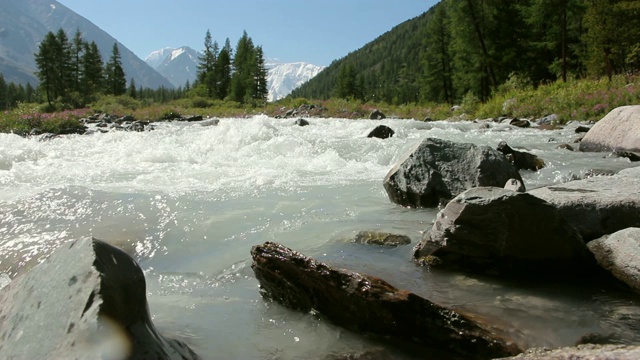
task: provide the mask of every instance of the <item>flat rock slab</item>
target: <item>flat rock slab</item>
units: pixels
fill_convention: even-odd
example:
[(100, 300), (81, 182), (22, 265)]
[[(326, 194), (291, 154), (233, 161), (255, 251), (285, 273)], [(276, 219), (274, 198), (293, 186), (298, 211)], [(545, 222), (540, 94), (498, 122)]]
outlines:
[(484, 269), (511, 270), (577, 268), (589, 263), (590, 255), (582, 239), (575, 229), (563, 218), (555, 207), (547, 202), (530, 194), (516, 192), (499, 188), (480, 187), (468, 190), (456, 197), (437, 215), (434, 225), (424, 235), (422, 240), (415, 248), (414, 257), (434, 256), (443, 261), (442, 265), (451, 265), (456, 267), (478, 265)]
[(588, 247), (594, 255), (598, 263), (601, 266), (612, 273), (615, 277), (627, 284), (636, 291), (640, 291), (640, 228), (628, 228), (592, 241), (588, 243)]
[(576, 347), (569, 347), (551, 350), (547, 349), (531, 349), (520, 355), (502, 359), (505, 360), (635, 360), (640, 359), (640, 347), (636, 346), (620, 345), (594, 345), (589, 344), (585, 345), (580, 345)]
[(594, 177), (546, 187), (530, 190), (530, 194), (545, 200), (556, 206), (562, 215), (575, 227), (586, 242), (629, 227), (640, 227), (640, 171), (636, 169), (627, 169), (614, 176), (602, 177)]
[(315, 310), (335, 324), (356, 332), (375, 335), (407, 343), (416, 343), (434, 351), (441, 351), (450, 355), (450, 359), (486, 359), (517, 354), (521, 351), (515, 345), (483, 328), (465, 316), (431, 302), (410, 292), (398, 289), (378, 278), (331, 267), (278, 244), (269, 242), (252, 248), (251, 253), (253, 259), (252, 268), (260, 284), (262, 295), (293, 309), (305, 312)]
[(66, 244), (55, 250), (47, 260), (12, 281), (0, 293), (0, 359), (176, 359), (187, 360), (200, 358), (181, 342), (165, 338), (156, 331), (148, 312), (144, 275), (136, 262), (123, 251), (96, 239), (85, 238)]
[(602, 119), (595, 124), (586, 134), (582, 140), (579, 149), (580, 151), (597, 152), (625, 151), (636, 152), (640, 152), (640, 106), (636, 105), (632, 106), (625, 106), (614, 109)]

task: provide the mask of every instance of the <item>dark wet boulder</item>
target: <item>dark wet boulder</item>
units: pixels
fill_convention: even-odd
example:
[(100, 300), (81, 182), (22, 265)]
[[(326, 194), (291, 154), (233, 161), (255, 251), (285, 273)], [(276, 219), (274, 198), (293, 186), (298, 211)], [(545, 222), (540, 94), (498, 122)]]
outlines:
[(602, 345), (587, 344), (574, 347), (568, 347), (550, 350), (545, 348), (535, 349), (531, 349), (520, 355), (503, 359), (504, 360), (635, 360), (640, 359), (640, 346), (626, 345)]
[(578, 271), (586, 265), (594, 265), (591, 256), (578, 232), (565, 220), (554, 206), (545, 201), (527, 193), (519, 193), (499, 188), (480, 187), (468, 190), (455, 198), (438, 214), (432, 228), (423, 235), (423, 240), (414, 248), (414, 257), (418, 258), (429, 257), (428, 262), (436, 258), (441, 267), (480, 269), (488, 271), (527, 271), (533, 269), (537, 272), (552, 271), (559, 269), (574, 269)]
[(621, 157), (629, 159), (629, 161), (633, 162), (637, 162), (640, 161), (640, 156), (632, 152), (626, 151), (615, 151), (613, 154), (618, 157)]
[(557, 146), (556, 145), (556, 149), (562, 149), (570, 151), (575, 151), (575, 150), (571, 145), (564, 143)]
[(527, 128), (531, 127), (531, 124), (528, 120), (524, 119), (519, 119), (515, 118), (511, 120), (510, 120), (509, 124), (516, 127), (523, 128)]
[(193, 122), (205, 120), (204, 119), (202, 115), (188, 115), (180, 118), (179, 121)]
[(384, 187), (391, 201), (404, 206), (417, 207), (437, 207), (441, 202), (449, 200), (468, 189), (480, 186), (489, 186), (502, 187), (511, 179), (522, 180), (518, 170), (499, 152), (487, 146), (478, 146), (473, 144), (459, 143), (433, 138), (428, 138), (404, 155), (399, 162), (389, 171), (384, 180)]
[(157, 332), (150, 318), (146, 298), (145, 278), (142, 271), (135, 261), (123, 251), (97, 239), (85, 238), (61, 246), (46, 261), (15, 279), (0, 292), (0, 337), (0, 358), (5, 359), (176, 359), (184, 360), (200, 358), (182, 342), (165, 338)]
[(383, 125), (379, 125), (370, 132), (367, 136), (369, 138), (373, 138), (386, 139), (394, 136), (395, 132), (390, 128), (387, 126)]
[(385, 232), (373, 231), (360, 231), (353, 240), (352, 243), (367, 244), (394, 247), (411, 244), (411, 240), (408, 236), (404, 235), (393, 234)]
[(585, 241), (593, 240), (629, 227), (640, 227), (640, 191), (640, 168), (632, 168), (624, 170), (613, 176), (595, 176), (562, 184), (555, 185), (529, 190), (530, 194), (545, 200), (557, 207), (560, 212), (579, 232)]
[(378, 120), (385, 119), (386, 117), (384, 113), (377, 109), (374, 109), (370, 114), (369, 119), (374, 120)]
[(628, 228), (592, 241), (588, 243), (588, 248), (594, 255), (599, 265), (610, 272), (617, 278), (628, 285), (635, 291), (640, 292), (640, 228)]
[(587, 133), (590, 129), (590, 127), (579, 125), (581, 126), (576, 127), (574, 131), (576, 133)]
[(405, 343), (417, 343), (425, 348), (448, 353), (450, 359), (488, 359), (520, 353), (517, 346), (487, 330), (466, 316), (433, 303), (410, 292), (397, 289), (381, 279), (374, 277), (331, 267), (278, 244), (268, 242), (252, 248), (251, 253), (253, 259), (252, 268), (259, 282), (262, 295), (292, 309), (307, 312), (314, 310), (333, 323), (353, 331)]
[(640, 105), (618, 107), (611, 111), (602, 119), (595, 124), (584, 137), (580, 145), (580, 151), (597, 152), (623, 151), (640, 152)]
[(518, 170), (529, 170), (536, 171), (543, 168), (545, 165), (544, 161), (535, 155), (530, 153), (521, 151), (515, 150), (508, 145), (505, 141), (501, 141), (497, 146), (497, 150), (503, 154)]
[(308, 126), (309, 124), (309, 122), (307, 120), (300, 118), (294, 122), (294, 125), (297, 125), (302, 127), (304, 126)]

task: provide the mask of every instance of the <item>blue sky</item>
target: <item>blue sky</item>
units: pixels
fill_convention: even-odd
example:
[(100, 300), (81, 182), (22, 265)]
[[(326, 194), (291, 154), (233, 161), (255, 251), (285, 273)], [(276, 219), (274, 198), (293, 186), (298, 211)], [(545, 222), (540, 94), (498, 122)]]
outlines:
[(213, 38), (222, 45), (228, 36), (234, 49), (238, 38), (245, 29), (256, 45), (262, 45), (266, 58), (276, 58), (283, 62), (305, 61), (318, 65), (329, 65), (333, 60), (338, 59), (359, 48), (404, 21), (422, 14), (435, 4), (436, 0), (211, 0), (158, 0), (150, 1), (128, 0), (92, 1), (84, 0), (57, 0), (62, 4), (89, 20), (110, 34), (143, 59), (152, 51), (167, 47), (190, 46), (198, 51), (202, 50), (205, 33), (209, 28)]

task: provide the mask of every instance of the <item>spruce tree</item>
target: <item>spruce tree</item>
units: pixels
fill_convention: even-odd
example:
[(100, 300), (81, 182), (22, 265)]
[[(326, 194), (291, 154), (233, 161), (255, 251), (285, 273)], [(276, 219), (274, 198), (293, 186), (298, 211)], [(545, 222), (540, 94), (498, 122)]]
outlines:
[(244, 31), (236, 46), (235, 55), (233, 59), (233, 72), (231, 80), (231, 96), (232, 100), (243, 103), (249, 98), (251, 98), (251, 94), (253, 87), (252, 63), (255, 63), (255, 59), (254, 48), (252, 40), (248, 35), (246, 31)]
[(37, 69), (36, 75), (39, 81), (39, 87), (44, 94), (49, 105), (51, 106), (53, 101), (58, 96), (56, 84), (59, 83), (59, 73), (54, 53), (58, 45), (58, 41), (54, 33), (50, 31), (40, 43), (38, 52), (35, 54), (35, 58)]
[(224, 100), (229, 95), (230, 89), (232, 69), (232, 54), (233, 52), (231, 47), (229, 38), (227, 38), (223, 47), (220, 51), (214, 70), (217, 92), (216, 97), (221, 100)]
[(345, 64), (340, 68), (337, 79), (335, 93), (336, 97), (343, 99), (351, 99), (355, 98), (357, 93), (356, 74), (355, 70), (352, 64)]
[(131, 78), (129, 84), (128, 90), (127, 91), (127, 95), (133, 99), (137, 99), (138, 97), (137, 89), (136, 86), (134, 78)]
[(0, 110), (6, 110), (7, 108), (7, 104), (5, 100), (6, 98), (7, 100), (7, 86), (6, 82), (2, 73), (0, 73)]
[(262, 46), (258, 46), (255, 48), (254, 75), (254, 93), (253, 97), (257, 102), (262, 103), (267, 101), (268, 93), (269, 91), (267, 81), (268, 71), (265, 65), (264, 55), (263, 51)]
[(57, 40), (53, 55), (56, 63), (58, 74), (57, 80), (55, 84), (57, 97), (65, 103), (69, 102), (69, 91), (73, 86), (72, 50), (72, 46), (66, 33), (61, 27), (56, 34), (56, 38)]
[(205, 86), (207, 95), (210, 98), (214, 97), (217, 92), (215, 75), (214, 74), (214, 70), (217, 60), (219, 48), (217, 42), (213, 41), (210, 31), (207, 30), (204, 41), (204, 48), (203, 53), (199, 58), (199, 63), (197, 69), (197, 82)]
[(421, 61), (423, 68), (423, 72), (421, 78), (421, 95), (423, 101), (442, 102), (451, 104), (453, 100), (452, 59), (450, 51), (451, 41), (451, 33), (449, 27), (449, 20), (446, 7), (447, 3), (443, 2), (438, 6), (433, 9), (433, 13), (429, 21), (426, 25), (425, 32), (423, 36), (423, 49), (421, 55)]
[(104, 69), (102, 56), (96, 43), (92, 41), (90, 44), (85, 44), (84, 53), (82, 59), (82, 80), (81, 78), (82, 87), (85, 98), (85, 102), (89, 102), (93, 101), (96, 95), (101, 92), (104, 86)]
[(110, 94), (118, 96), (126, 93), (127, 85), (125, 73), (122, 67), (121, 56), (117, 43), (114, 43), (112, 50), (112, 54), (109, 60), (105, 66), (105, 72), (106, 92)]

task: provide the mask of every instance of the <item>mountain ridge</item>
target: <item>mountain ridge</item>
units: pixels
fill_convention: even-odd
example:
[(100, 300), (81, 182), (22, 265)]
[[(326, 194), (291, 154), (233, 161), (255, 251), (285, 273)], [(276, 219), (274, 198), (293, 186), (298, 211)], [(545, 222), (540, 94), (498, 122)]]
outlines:
[(99, 48), (105, 62), (110, 55), (113, 44), (117, 43), (121, 54), (123, 67), (128, 81), (133, 78), (137, 85), (152, 88), (166, 87), (173, 88), (171, 83), (137, 56), (124, 45), (87, 19), (69, 9), (64, 5), (54, 0), (3, 0), (3, 10), (0, 14), (0, 65), (0, 71), (8, 82), (15, 82), (25, 84), (29, 82), (35, 85), (38, 81), (34, 74), (37, 69), (35, 62), (35, 54), (38, 50), (38, 44), (49, 31), (55, 32), (62, 28), (71, 39), (78, 28), (81, 32), (87, 42), (95, 41)]

